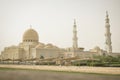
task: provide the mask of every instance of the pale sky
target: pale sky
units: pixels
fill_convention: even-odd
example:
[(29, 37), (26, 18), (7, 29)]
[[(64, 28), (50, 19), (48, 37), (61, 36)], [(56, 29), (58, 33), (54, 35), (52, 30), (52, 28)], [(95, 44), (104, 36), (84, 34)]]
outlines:
[(32, 28), (36, 30), (38, 32), (39, 36), (39, 41), (46, 44), (51, 43), (58, 46), (59, 47), (64, 48), (71, 47), (72, 45), (72, 37), (73, 21), (75, 17), (77, 23), (78, 39), (78, 43), (79, 47), (84, 47), (86, 51), (96, 46), (98, 46), (103, 49), (105, 48), (105, 35), (104, 37), (105, 31), (105, 20), (106, 10), (108, 11), (110, 20), (111, 29), (112, 37), (111, 35), (112, 41), (113, 52), (120, 52), (120, 0), (0, 0), (0, 53), (4, 48), (5, 47), (13, 45), (18, 45), (21, 41), (22, 43), (22, 36), (25, 30), (30, 29), (29, 25), (32, 25)]

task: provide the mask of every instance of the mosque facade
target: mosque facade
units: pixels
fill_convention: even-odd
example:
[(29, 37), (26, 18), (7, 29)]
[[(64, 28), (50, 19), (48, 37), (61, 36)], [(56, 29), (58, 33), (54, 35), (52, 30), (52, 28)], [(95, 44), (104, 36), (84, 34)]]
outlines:
[(106, 50), (104, 50), (100, 49), (97, 45), (95, 48), (91, 49), (88, 51), (84, 51), (84, 48), (80, 47), (78, 47), (78, 42), (77, 31), (77, 27), (76, 22), (74, 19), (73, 32), (73, 36), (72, 41), (73, 39), (73, 43), (72, 47), (68, 48), (60, 48), (55, 45), (51, 44), (52, 43), (46, 44), (45, 44), (41, 42), (39, 42), (39, 36), (38, 34), (34, 29), (30, 28), (24, 32), (22, 39), (22, 42), (18, 44), (20, 45), (15, 46), (5, 47), (3, 51), (1, 53), (0, 58), (3, 59), (32, 59), (37, 58), (35, 59), (43, 58), (47, 59), (48, 58), (66, 58), (77, 57), (75, 56), (82, 58), (89, 58), (93, 56), (96, 56), (103, 55), (103, 54), (115, 56), (119, 54), (112, 53), (112, 47), (111, 36), (110, 29), (109, 18), (108, 13), (106, 13), (106, 17), (105, 22), (106, 20), (105, 27), (106, 31), (105, 36), (106, 40), (105, 42)]

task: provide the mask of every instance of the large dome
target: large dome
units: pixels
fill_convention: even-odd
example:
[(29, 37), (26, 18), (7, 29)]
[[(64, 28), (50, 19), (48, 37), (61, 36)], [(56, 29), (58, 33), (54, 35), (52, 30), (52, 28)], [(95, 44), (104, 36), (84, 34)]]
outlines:
[(34, 29), (30, 28), (31, 29), (26, 30), (23, 35), (23, 42), (38, 42), (39, 41), (39, 37), (38, 34)]

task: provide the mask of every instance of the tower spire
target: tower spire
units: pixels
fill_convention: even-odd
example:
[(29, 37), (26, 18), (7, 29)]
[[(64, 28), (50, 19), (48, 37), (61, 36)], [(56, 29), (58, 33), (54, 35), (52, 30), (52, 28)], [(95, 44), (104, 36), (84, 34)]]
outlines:
[(30, 25), (30, 28), (32, 28), (32, 25)]
[(109, 18), (108, 11), (106, 11), (106, 23), (109, 23)]
[(76, 19), (74, 19), (74, 25), (76, 25)]
[(112, 53), (112, 47), (111, 43), (112, 45), (111, 38), (110, 27), (109, 20), (109, 16), (107, 10), (106, 12), (106, 17), (105, 22), (106, 20), (105, 26), (106, 30), (105, 35), (106, 43), (105, 41), (105, 46), (107, 53)]
[(76, 26), (77, 28), (76, 24), (76, 20), (74, 19), (73, 32), (73, 49), (76, 50), (78, 49), (78, 43), (77, 40), (78, 42), (77, 33)]

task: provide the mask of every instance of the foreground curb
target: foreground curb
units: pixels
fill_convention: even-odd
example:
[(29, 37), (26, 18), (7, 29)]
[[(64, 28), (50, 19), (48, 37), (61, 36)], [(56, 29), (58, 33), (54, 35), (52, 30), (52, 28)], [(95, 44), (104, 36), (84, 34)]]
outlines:
[(39, 65), (0, 65), (1, 68), (6, 68), (21, 69), (26, 69), (39, 70), (52, 71), (56, 71), (63, 72), (61, 71), (66, 72), (77, 72), (86, 73), (90, 73), (105, 74), (109, 74), (120, 75), (120, 67), (94, 67), (80, 66), (81, 67), (75, 66), (53, 66)]

